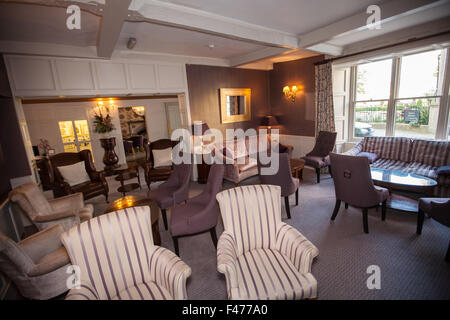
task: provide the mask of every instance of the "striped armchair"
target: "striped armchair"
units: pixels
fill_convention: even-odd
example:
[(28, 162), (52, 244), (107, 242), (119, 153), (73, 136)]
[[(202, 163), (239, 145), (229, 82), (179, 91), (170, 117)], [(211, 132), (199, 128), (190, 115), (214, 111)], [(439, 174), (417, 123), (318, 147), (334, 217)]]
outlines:
[(228, 299), (301, 299), (317, 297), (317, 282), (311, 271), (312, 260), (318, 255), (318, 249), (294, 228), (281, 221), (281, 190), (279, 186), (267, 185), (250, 185), (223, 191), (217, 195), (225, 230), (219, 239), (217, 254), (218, 272), (225, 274)]
[(65, 299), (72, 300), (140, 300), (187, 299), (186, 282), (191, 273), (191, 269), (171, 251), (153, 244), (150, 214), (150, 207), (135, 207), (113, 212), (90, 220), (62, 234), (62, 241), (68, 252), (72, 264), (80, 267), (80, 276), (81, 286), (71, 289)]

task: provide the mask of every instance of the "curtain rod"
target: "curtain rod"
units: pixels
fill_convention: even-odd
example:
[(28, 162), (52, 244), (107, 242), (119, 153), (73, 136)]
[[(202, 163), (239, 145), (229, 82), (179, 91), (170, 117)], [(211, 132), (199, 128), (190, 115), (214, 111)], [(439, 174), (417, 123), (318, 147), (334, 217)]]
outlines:
[(334, 58), (326, 59), (319, 62), (314, 63), (314, 65), (319, 65), (324, 64), (338, 60), (362, 54), (376, 51), (393, 47), (418, 41), (428, 39), (433, 37), (445, 35), (450, 34), (450, 30), (446, 30), (448, 31), (441, 32), (426, 36), (415, 38), (408, 39), (408, 40), (393, 44), (383, 46), (354, 53)]

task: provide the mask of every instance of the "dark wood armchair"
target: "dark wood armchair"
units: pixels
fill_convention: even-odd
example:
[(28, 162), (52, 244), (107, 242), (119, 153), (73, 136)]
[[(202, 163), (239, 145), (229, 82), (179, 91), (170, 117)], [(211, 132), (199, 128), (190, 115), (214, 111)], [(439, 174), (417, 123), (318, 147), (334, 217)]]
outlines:
[(161, 139), (145, 144), (146, 160), (143, 165), (145, 174), (145, 179), (148, 187), (150, 190), (150, 185), (152, 182), (163, 181), (167, 180), (173, 172), (173, 165), (169, 166), (154, 168), (154, 162), (152, 150), (160, 150), (170, 148), (174, 148), (178, 143), (178, 141), (173, 141), (169, 139)]
[[(85, 200), (95, 197), (103, 194), (106, 198), (107, 203), (109, 190), (104, 171), (97, 171), (93, 163), (90, 150), (84, 150), (77, 153), (61, 153), (50, 157), (47, 162), (47, 169), (49, 176), (50, 187), (54, 192), (54, 196), (57, 197), (66, 195), (78, 192), (82, 192)], [(77, 185), (70, 186), (64, 179), (57, 168), (60, 166), (65, 166), (74, 164), (83, 161), (85, 164), (85, 168), (91, 180)]]

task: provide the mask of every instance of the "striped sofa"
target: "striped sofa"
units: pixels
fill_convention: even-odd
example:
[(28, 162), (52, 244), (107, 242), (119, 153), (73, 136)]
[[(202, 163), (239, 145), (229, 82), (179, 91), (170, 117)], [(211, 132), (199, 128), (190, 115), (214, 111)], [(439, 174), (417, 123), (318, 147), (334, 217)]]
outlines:
[(187, 299), (186, 282), (191, 273), (191, 269), (171, 251), (153, 244), (150, 214), (150, 207), (133, 207), (111, 213), (94, 218), (71, 229), (62, 235), (62, 241), (68, 252), (72, 264), (79, 267), (81, 285), (70, 290), (65, 299), (72, 300), (146, 300)]
[(413, 173), (431, 178), (437, 181), (438, 185), (435, 189), (434, 196), (450, 197), (450, 176), (442, 174), (438, 175), (437, 171), (439, 167), (450, 166), (450, 141), (426, 140), (406, 138), (404, 137), (366, 137), (354, 147), (343, 154), (357, 155), (363, 152), (376, 154), (379, 158), (370, 165), (377, 168), (397, 170), (410, 173)]
[(218, 272), (225, 274), (228, 298), (233, 299), (253, 300), (260, 299), (301, 299), (317, 297), (317, 282), (311, 271), (311, 265), (314, 259), (318, 254), (318, 249), (294, 228), (281, 221), (281, 190), (279, 186), (267, 185), (250, 185), (223, 191), (216, 196), (218, 201), (225, 229), (219, 240), (217, 250), (217, 260)]

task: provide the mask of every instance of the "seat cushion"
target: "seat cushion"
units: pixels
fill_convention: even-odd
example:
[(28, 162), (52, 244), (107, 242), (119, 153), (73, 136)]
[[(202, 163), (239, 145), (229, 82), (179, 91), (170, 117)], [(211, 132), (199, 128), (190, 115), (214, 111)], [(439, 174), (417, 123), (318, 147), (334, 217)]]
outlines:
[(375, 186), (375, 188), (379, 197), (379, 202), (382, 202), (388, 199), (389, 195), (389, 190), (385, 188), (377, 186)]
[(430, 213), (433, 207), (433, 204), (431, 203), (443, 204), (448, 203), (450, 200), (450, 198), (421, 198), (419, 201), (419, 209), (427, 213)]
[(299, 273), (298, 271), (289, 259), (278, 251), (269, 249), (256, 249), (247, 252), (240, 256), (237, 260), (238, 296), (232, 296), (232, 299), (279, 299), (283, 300), (292, 299), (298, 300), (317, 296), (317, 282), (311, 273), (303, 274)]
[(124, 290), (120, 291), (118, 295), (112, 298), (112, 300), (173, 300), (170, 294), (165, 288), (158, 285), (154, 281), (150, 281), (146, 283), (141, 283), (135, 286), (129, 287)]
[(437, 179), (437, 168), (430, 165), (415, 162), (411, 162), (405, 169), (406, 172), (411, 173), (417, 174), (423, 176), (433, 179)]
[(93, 182), (89, 181), (71, 187), (71, 188), (74, 193), (78, 192), (87, 193), (92, 193), (97, 190), (103, 190), (104, 188), (103, 184), (101, 182), (95, 181)]
[(326, 158), (315, 156), (304, 156), (306, 157), (301, 158), (305, 160), (305, 165), (307, 165), (311, 166), (315, 168), (320, 168), (325, 167), (329, 165), (329, 157), (324, 157)]
[(399, 160), (387, 159), (382, 158), (375, 161), (371, 166), (375, 168), (386, 169), (393, 170), (406, 171), (407, 166), (408, 168), (409, 163), (405, 162)]
[[(239, 172), (242, 172), (248, 170), (257, 166), (257, 160), (249, 157), (247, 157), (243, 160), (245, 161), (242, 161), (242, 159), (238, 159), (236, 160), (238, 164), (237, 165)], [(246, 163), (241, 163), (239, 162), (244, 162)]]

